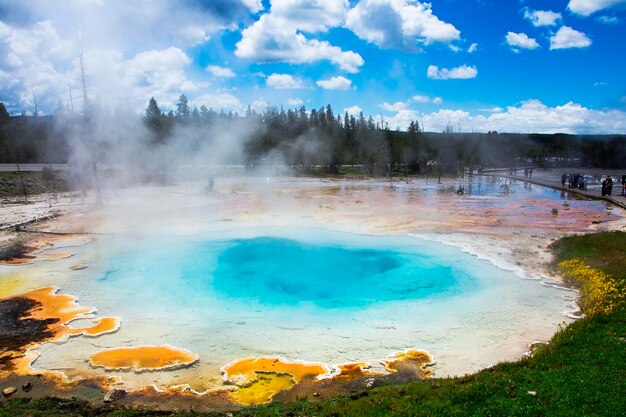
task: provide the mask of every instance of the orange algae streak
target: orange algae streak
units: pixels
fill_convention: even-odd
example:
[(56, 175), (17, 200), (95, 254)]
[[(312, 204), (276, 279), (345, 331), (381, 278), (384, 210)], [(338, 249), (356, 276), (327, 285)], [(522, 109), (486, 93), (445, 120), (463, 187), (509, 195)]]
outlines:
[(351, 379), (365, 376), (376, 375), (380, 375), (377, 373), (369, 370), (369, 364), (365, 363), (348, 363), (337, 366), (339, 373), (334, 378), (346, 378)]
[(56, 252), (52, 253), (39, 254), (35, 255), (29, 254), (24, 254), (19, 257), (12, 258), (7, 260), (0, 261), (0, 265), (20, 265), (31, 264), (37, 260), (41, 259), (51, 261), (59, 260), (68, 258), (74, 256), (74, 253), (68, 252)]
[(42, 305), (30, 312), (30, 318), (40, 319), (55, 318), (60, 319), (60, 325), (64, 325), (75, 319), (84, 318), (94, 311), (92, 308), (79, 306), (76, 302), (76, 298), (69, 295), (57, 294), (55, 288), (51, 287), (46, 287), (21, 295), (23, 297), (31, 299), (40, 303)]
[(279, 392), (290, 388), (305, 378), (315, 378), (329, 374), (329, 370), (324, 364), (297, 362), (288, 362), (278, 358), (249, 358), (233, 362), (222, 369), (225, 382), (237, 385), (238, 389), (230, 394), (235, 401), (245, 405), (259, 404), (268, 402)]
[(233, 362), (222, 369), (225, 381), (233, 383), (237, 385), (243, 385), (256, 381), (258, 372), (282, 374), (287, 374), (291, 376), (296, 383), (306, 377), (316, 377), (330, 373), (325, 365), (316, 363), (292, 362), (288, 362), (278, 358), (249, 358)]
[(56, 252), (52, 253), (48, 253), (37, 255), (43, 259), (51, 261), (57, 260), (64, 259), (74, 256), (74, 253), (68, 252)]
[(40, 289), (21, 295), (22, 297), (31, 299), (40, 303), (38, 307), (32, 310), (28, 317), (39, 320), (44, 320), (53, 318), (59, 321), (49, 324), (48, 328), (55, 336), (52, 340), (57, 340), (67, 335), (73, 336), (78, 335), (92, 336), (93, 337), (119, 330), (119, 318), (105, 317), (94, 320), (95, 325), (91, 327), (81, 328), (74, 328), (67, 326), (71, 321), (79, 319), (89, 319), (96, 310), (90, 307), (82, 307), (76, 303), (77, 299), (73, 296), (62, 294), (57, 294), (55, 288), (50, 287)]
[(95, 320), (95, 326), (87, 328), (74, 329), (73, 335), (82, 335), (94, 337), (104, 334), (113, 332), (119, 329), (120, 323), (119, 319), (114, 317), (106, 317)]
[(101, 351), (94, 354), (89, 357), (90, 365), (96, 367), (103, 367), (109, 370), (132, 369), (137, 372), (148, 370), (161, 370), (188, 366), (199, 360), (197, 355), (187, 350), (166, 345), (161, 346), (147, 346), (114, 348)]
[(87, 268), (89, 266), (85, 263), (78, 263), (71, 266), (70, 267), (71, 270), (82, 270)]
[(391, 372), (399, 371), (401, 366), (404, 364), (410, 364), (414, 365), (420, 370), (423, 377), (429, 377), (433, 372), (424, 368), (435, 363), (432, 357), (428, 352), (411, 349), (405, 351), (399, 352), (393, 355), (388, 359), (382, 361), (386, 369)]
[(0, 261), (0, 265), (23, 265), (32, 263), (36, 257), (31, 255), (23, 255), (22, 257), (18, 258), (13, 258), (6, 260), (4, 260)]
[[(97, 336), (115, 331), (119, 328), (119, 319), (106, 317), (93, 320), (94, 308), (80, 306), (76, 302), (76, 298), (69, 295), (57, 294), (55, 288), (47, 287), (5, 299), (2, 301), (28, 299), (36, 304), (18, 318), (18, 322), (36, 321), (44, 323), (44, 327), (31, 335), (30, 341), (26, 340), (13, 350), (4, 352), (4, 357), (8, 364), (7, 369), (19, 374), (29, 374), (33, 372), (30, 366), (37, 356), (32, 349), (45, 342), (54, 342), (69, 336)], [(70, 322), (79, 319), (92, 319), (95, 325), (91, 327), (79, 328), (73, 328), (69, 326)]]

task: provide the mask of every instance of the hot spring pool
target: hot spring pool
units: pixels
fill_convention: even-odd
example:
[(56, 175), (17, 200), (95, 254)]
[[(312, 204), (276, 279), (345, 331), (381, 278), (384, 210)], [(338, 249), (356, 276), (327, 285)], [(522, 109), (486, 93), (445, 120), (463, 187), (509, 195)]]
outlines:
[[(408, 347), (430, 351), (438, 362), (434, 369), (436, 375), (463, 374), (522, 354), (530, 340), (551, 336), (569, 304), (563, 292), (526, 280), (455, 248), (412, 236), (372, 236), (317, 230), (246, 230), (233, 231), (181, 237), (111, 238), (76, 248), (74, 259), (55, 262), (57, 286), (80, 299), (81, 304), (97, 306), (99, 315), (120, 316), (122, 325), (118, 332), (87, 340), (75, 337), (62, 344), (44, 344), (34, 368), (63, 369), (69, 374), (100, 374), (105, 371), (90, 368), (83, 359), (99, 350), (112, 347), (163, 344), (185, 348), (199, 355), (199, 363), (188, 369), (146, 373), (119, 372), (128, 387), (150, 384), (165, 385), (187, 382), (199, 390), (221, 385), (220, 368), (229, 362), (246, 357), (273, 356), (332, 364), (365, 361), (382, 370), (379, 360)], [(68, 265), (79, 260), (89, 265), (89, 269), (67, 272)]]
[(361, 308), (387, 302), (423, 299), (436, 296), (450, 296), (476, 287), (480, 284), (459, 265), (453, 266), (443, 264), (422, 253), (387, 247), (350, 246), (336, 242), (327, 244), (305, 242), (293, 239), (263, 236), (254, 238), (219, 241), (171, 241), (165, 245), (161, 241), (146, 243), (139, 251), (111, 257), (103, 274), (96, 278), (102, 285), (131, 286), (134, 292), (143, 293), (142, 288), (150, 286), (161, 294), (149, 294), (172, 303), (184, 303), (188, 300), (200, 298), (213, 302), (228, 301), (268, 308), (300, 308), (303, 304), (322, 309)]

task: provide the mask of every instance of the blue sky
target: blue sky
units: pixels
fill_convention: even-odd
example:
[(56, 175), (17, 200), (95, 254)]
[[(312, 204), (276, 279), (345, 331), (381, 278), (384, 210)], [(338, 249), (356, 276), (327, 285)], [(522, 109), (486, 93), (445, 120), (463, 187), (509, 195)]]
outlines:
[(58, 101), (68, 103), (70, 88), (78, 98), (76, 33), (82, 33), (91, 95), (112, 107), (124, 106), (139, 113), (154, 95), (163, 110), (173, 109), (179, 95), (184, 92), (194, 105), (241, 112), (249, 105), (260, 111), (267, 106), (293, 108), (304, 104), (309, 110), (330, 103), (337, 113), (362, 111), (388, 123), (391, 128), (405, 128), (411, 120), (418, 120), (429, 131), (439, 131), (449, 124), (464, 131), (562, 132), (573, 133), (626, 133), (626, 0), (550, 0), (546, 1), (440, 0), (429, 3), (412, 0), (213, 0), (126, 2), (122, 0), (67, 0), (63, 2), (0, 0), (0, 50), (5, 59), (0, 62), (0, 98), (13, 113), (34, 111), (33, 92), (43, 113), (53, 113)]

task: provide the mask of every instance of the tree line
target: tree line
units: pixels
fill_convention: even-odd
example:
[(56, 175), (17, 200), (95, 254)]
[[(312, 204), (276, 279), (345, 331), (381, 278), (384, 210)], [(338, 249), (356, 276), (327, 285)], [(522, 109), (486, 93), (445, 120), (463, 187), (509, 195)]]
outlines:
[[(200, 148), (209, 155), (213, 149), (223, 149), (225, 140), (221, 132), (233, 132), (228, 140), (238, 142), (237, 151), (218, 161), (225, 164), (240, 164), (252, 169), (259, 166), (282, 164), (302, 173), (321, 172), (337, 174), (342, 166), (355, 166), (367, 175), (456, 175), (486, 167), (508, 167), (524, 165), (545, 166), (574, 165), (605, 168), (620, 168), (626, 165), (626, 135), (521, 134), (492, 132), (484, 133), (456, 133), (449, 127), (443, 132), (425, 132), (417, 121), (411, 122), (407, 130), (392, 129), (382, 120), (375, 120), (370, 116), (335, 113), (330, 104), (316, 109), (307, 109), (304, 105), (294, 109), (270, 107), (258, 112), (249, 107), (241, 114), (214, 110), (205, 106), (191, 108), (187, 96), (181, 95), (173, 111), (163, 112), (155, 99), (151, 98), (144, 113), (139, 116), (130, 111), (93, 108), (90, 115), (75, 113), (61, 105), (53, 116), (10, 116), (0, 102), (0, 163), (67, 163), (71, 159), (74, 143), (72, 138), (88, 118), (94, 127), (90, 129), (88, 139), (98, 148), (97, 157), (114, 163), (117, 148), (142, 141), (132, 152), (141, 153), (162, 149), (166, 159), (173, 143), (179, 158), (198, 156)], [(142, 155), (135, 155), (137, 161)]]

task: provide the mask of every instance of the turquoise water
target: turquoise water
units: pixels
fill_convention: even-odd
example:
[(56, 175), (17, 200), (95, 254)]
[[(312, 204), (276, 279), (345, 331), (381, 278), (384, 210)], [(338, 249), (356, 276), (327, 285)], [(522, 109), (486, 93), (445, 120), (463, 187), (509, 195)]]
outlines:
[(455, 279), (450, 267), (441, 266), (433, 267), (424, 265), (424, 259), (416, 254), (399, 253), (391, 250), (347, 248), (336, 246), (323, 246), (304, 243), (293, 240), (268, 237), (237, 241), (219, 255), (213, 283), (216, 291), (231, 297), (250, 298), (266, 304), (297, 304), (301, 302), (309, 302), (324, 307), (337, 307), (360, 306), (379, 302), (427, 297), (432, 294), (444, 291), (454, 285)]
[(449, 259), (437, 262), (433, 255), (387, 247), (375, 247), (376, 238), (364, 245), (335, 242), (327, 243), (303, 241), (291, 238), (262, 236), (244, 239), (215, 240), (183, 239), (151, 241), (133, 245), (128, 251), (103, 260), (103, 270), (96, 279), (108, 288), (122, 286), (140, 300), (146, 296), (146, 302), (185, 303), (192, 300), (199, 306), (203, 299), (257, 304), (267, 307), (286, 307), (307, 304), (323, 309), (360, 307), (378, 303), (454, 295), (478, 286), (476, 279), (457, 266), (450, 265)]
[[(168, 344), (190, 350), (200, 356), (199, 364), (187, 369), (161, 373), (119, 374), (132, 388), (154, 383), (161, 386), (191, 380), (196, 390), (222, 386), (221, 366), (244, 357), (272, 356), (331, 364), (367, 361), (376, 370), (383, 370), (380, 360), (407, 348), (424, 349), (436, 355), (438, 375), (461, 374), (522, 354), (529, 340), (552, 335), (569, 303), (561, 298), (562, 292), (519, 277), (456, 248), (411, 236), (373, 236), (314, 229), (234, 228), (194, 236), (111, 237), (77, 248), (75, 257), (53, 263), (40, 263), (52, 269), (45, 275), (47, 286), (52, 279), (64, 292), (78, 297), (81, 304), (97, 307), (99, 316), (117, 316), (122, 320), (119, 331), (87, 340), (71, 337), (65, 344), (44, 346), (36, 364), (43, 369), (75, 369), (99, 374), (100, 369), (91, 369), (84, 359), (99, 350), (121, 346)], [(80, 261), (88, 264), (89, 268), (71, 272), (69, 266)]]

